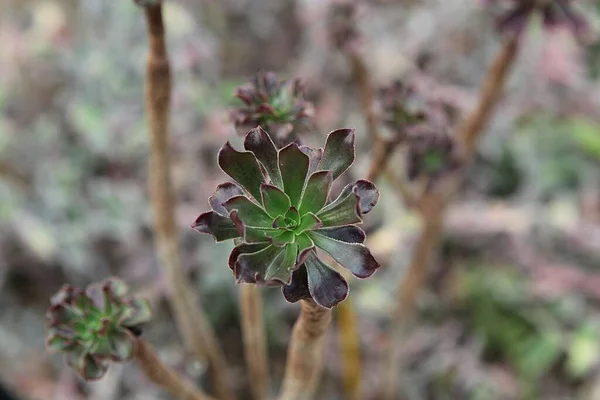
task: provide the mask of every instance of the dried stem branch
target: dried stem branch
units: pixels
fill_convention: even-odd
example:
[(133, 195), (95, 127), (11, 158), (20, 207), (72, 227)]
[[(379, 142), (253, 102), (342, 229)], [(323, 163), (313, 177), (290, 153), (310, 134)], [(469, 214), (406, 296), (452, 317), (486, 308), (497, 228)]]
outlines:
[(308, 400), (312, 398), (322, 371), (322, 351), (324, 335), (331, 321), (331, 311), (319, 306), (311, 300), (301, 300), (301, 311), (298, 319), (294, 326), (288, 350), (288, 355), (282, 391), (278, 400)]
[(255, 400), (263, 400), (269, 398), (269, 390), (270, 384), (266, 341), (266, 337), (264, 327), (263, 309), (260, 289), (254, 285), (241, 285), (240, 307), (241, 311), (242, 329), (246, 362), (249, 373), (250, 386)]
[[(424, 195), (419, 201), (418, 208), (424, 222), (424, 226), (406, 272), (403, 276), (398, 289), (397, 303), (392, 316), (391, 343), (392, 348), (388, 352), (388, 359), (383, 372), (386, 378), (383, 387), (382, 399), (393, 399), (396, 392), (396, 386), (398, 367), (394, 350), (399, 342), (402, 329), (414, 312), (417, 296), (425, 280), (430, 257), (435, 247), (443, 227), (443, 211), (450, 196), (458, 187), (458, 179), (456, 179), (448, 192), (439, 191)], [(465, 150), (465, 161), (469, 160), (474, 152), (477, 141), (491, 117), (494, 109), (500, 99), (509, 71), (515, 60), (518, 52), (518, 38), (513, 38), (504, 44), (488, 72), (483, 84), (479, 104), (458, 130), (459, 136)]]
[(366, 120), (368, 134), (374, 145), (381, 140), (378, 129), (378, 123), (374, 108), (374, 101), (375, 95), (369, 71), (363, 58), (356, 50), (349, 50), (347, 53), (351, 68), (353, 82), (359, 94), (361, 110)]
[(214, 334), (191, 286), (184, 273), (179, 251), (179, 240), (174, 213), (174, 192), (170, 174), (170, 159), (168, 138), (169, 114), (171, 86), (171, 76), (166, 47), (161, 4), (144, 7), (145, 11), (149, 40), (149, 56), (147, 64), (146, 87), (146, 105), (149, 124), (150, 154), (150, 191), (155, 221), (155, 239), (159, 257), (166, 277), (171, 304), (180, 330), (186, 345), (199, 359), (208, 358), (213, 368), (216, 389), (223, 400), (234, 399), (228, 384), (226, 363)]
[(336, 325), (339, 332), (340, 352), (343, 386), (343, 398), (349, 400), (361, 400), (361, 380), (360, 345), (358, 334), (357, 320), (351, 299), (347, 298), (346, 300), (339, 304), (336, 310)]
[(374, 143), (373, 148), (374, 155), (367, 175), (367, 180), (374, 182), (379, 178), (386, 169), (389, 161), (395, 150), (400, 143), (400, 140), (393, 140), (389, 141), (379, 140), (378, 142)]
[(181, 376), (175, 371), (165, 365), (159, 358), (150, 345), (146, 343), (142, 340), (138, 339), (135, 344), (135, 358), (140, 368), (151, 381), (167, 390), (178, 400), (213, 400), (212, 398), (194, 387), (195, 386)]

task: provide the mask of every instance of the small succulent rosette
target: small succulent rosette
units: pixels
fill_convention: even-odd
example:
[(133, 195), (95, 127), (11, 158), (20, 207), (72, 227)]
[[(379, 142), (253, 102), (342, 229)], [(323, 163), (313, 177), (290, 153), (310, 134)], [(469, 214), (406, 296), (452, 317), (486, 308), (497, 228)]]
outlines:
[(128, 296), (128, 286), (118, 279), (111, 278), (100, 283), (89, 285), (86, 290), (70, 285), (65, 285), (51, 300), (51, 305), (47, 313), (48, 327), (46, 343), (49, 350), (66, 354), (66, 363), (87, 380), (96, 380), (102, 378), (107, 371), (110, 361), (123, 362), (133, 357), (135, 337), (141, 333), (141, 326), (151, 320), (151, 311), (147, 301)]
[(457, 146), (453, 137), (448, 133), (446, 129), (436, 127), (432, 125), (421, 125), (413, 130), (411, 136), (408, 141), (408, 148), (406, 169), (409, 180), (415, 180), (421, 178), (427, 180), (427, 190), (438, 180), (444, 176), (454, 171), (460, 167), (461, 161)]
[(501, 13), (497, 20), (497, 26), (500, 32), (510, 35), (519, 35), (523, 33), (534, 15), (536, 14), (540, 15), (544, 27), (550, 29), (558, 27), (564, 27), (570, 30), (578, 39), (587, 40), (590, 36), (592, 32), (583, 12), (576, 6), (577, 0), (484, 0), (484, 4), (501, 9)]
[(429, 102), (420, 95), (416, 87), (410, 82), (399, 80), (395, 80), (388, 85), (383, 87), (379, 91), (379, 104), (381, 111), (382, 121), (385, 126), (396, 135), (402, 136), (404, 139), (411, 127), (424, 123), (428, 117), (429, 110), (431, 109)]
[[(232, 121), (240, 133), (246, 133), (250, 129), (260, 125), (266, 127), (273, 136), (280, 140), (286, 140), (290, 135), (295, 127), (304, 126), (309, 127), (314, 115), (314, 109), (312, 104), (305, 100), (303, 83), (298, 78), (291, 81), (279, 80), (273, 72), (258, 73), (249, 83), (236, 89), (235, 95), (243, 104), (232, 111)], [(292, 141), (288, 140), (286, 144)]]
[(329, 200), (332, 183), (354, 162), (354, 129), (337, 129), (328, 135), (325, 148), (312, 148), (294, 143), (278, 150), (266, 132), (259, 127), (247, 133), (244, 143), (245, 151), (237, 151), (227, 142), (218, 154), (218, 164), (235, 182), (222, 183), (208, 200), (212, 210), (201, 214), (191, 226), (199, 232), (210, 234), (219, 242), (235, 238), (236, 245), (229, 258), (229, 265), (239, 283), (250, 283), (271, 286), (283, 286), (283, 293), (287, 300), (294, 302), (304, 298), (311, 298), (320, 306), (331, 308), (345, 299), (348, 293), (348, 284), (340, 274), (320, 259), (315, 249), (321, 249), (359, 278), (368, 278), (380, 266), (364, 243), (365, 233), (356, 225), (362, 223), (362, 216), (370, 211), (377, 203), (379, 194), (373, 183), (363, 180), (347, 185), (333, 201)]

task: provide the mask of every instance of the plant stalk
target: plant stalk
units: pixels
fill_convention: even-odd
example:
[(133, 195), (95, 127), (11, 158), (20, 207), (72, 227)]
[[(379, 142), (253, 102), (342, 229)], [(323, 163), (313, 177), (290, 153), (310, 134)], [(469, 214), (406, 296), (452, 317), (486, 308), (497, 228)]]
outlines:
[(331, 320), (331, 310), (326, 309), (319, 306), (311, 300), (301, 300), (301, 312), (294, 326), (288, 350), (286, 369), (282, 390), (279, 400), (308, 400), (312, 398), (322, 371), (323, 355), (323, 343), (324, 337)]
[(269, 391), (270, 383), (267, 352), (266, 338), (264, 326), (263, 307), (260, 289), (254, 285), (244, 284), (241, 288), (240, 303), (244, 348), (246, 361), (249, 374), (249, 381), (253, 396), (255, 400), (263, 400), (269, 398)]
[(342, 372), (343, 394), (343, 398), (349, 400), (361, 400), (361, 374), (360, 343), (358, 335), (357, 318), (350, 298), (348, 298), (337, 306), (336, 313), (336, 324), (338, 332), (340, 345), (340, 353)]
[(149, 125), (150, 153), (150, 192), (155, 221), (155, 240), (159, 258), (167, 281), (169, 298), (179, 328), (187, 348), (199, 359), (208, 358), (212, 367), (216, 390), (222, 400), (230, 400), (234, 398), (227, 379), (227, 365), (214, 334), (201, 307), (190, 283), (186, 278), (180, 257), (179, 240), (174, 212), (175, 198), (170, 172), (170, 160), (168, 136), (170, 99), (171, 91), (171, 76), (166, 47), (161, 4), (144, 7), (148, 30), (149, 44), (149, 55), (147, 63), (146, 88), (146, 106)]
[[(403, 329), (414, 314), (417, 297), (426, 279), (428, 266), (431, 254), (435, 248), (443, 227), (444, 209), (452, 194), (457, 190), (459, 180), (455, 178), (448, 193), (441, 191), (426, 194), (419, 200), (417, 209), (421, 215), (424, 225), (406, 273), (402, 276), (397, 295), (397, 302), (393, 311), (390, 344), (386, 364), (382, 372), (385, 377), (382, 393), (382, 399), (392, 400), (397, 392), (398, 362), (395, 351), (400, 344)], [(505, 43), (489, 69), (483, 84), (479, 102), (476, 108), (458, 129), (458, 137), (463, 143), (465, 161), (469, 161), (474, 153), (476, 145), (492, 115), (495, 107), (499, 101), (509, 73), (518, 53), (519, 38), (513, 38)]]
[(151, 346), (142, 340), (138, 338), (135, 343), (134, 355), (139, 367), (152, 382), (164, 388), (172, 394), (175, 399), (182, 400), (215, 400), (194, 387), (191, 383), (181, 376), (175, 371), (164, 364), (159, 358)]

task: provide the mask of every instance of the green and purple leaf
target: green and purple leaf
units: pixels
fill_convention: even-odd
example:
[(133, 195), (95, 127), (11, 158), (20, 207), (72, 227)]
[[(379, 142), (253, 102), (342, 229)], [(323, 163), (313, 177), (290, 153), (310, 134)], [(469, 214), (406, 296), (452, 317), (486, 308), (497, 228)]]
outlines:
[(295, 265), (297, 250), (297, 244), (288, 244), (285, 248), (272, 264), (268, 267), (266, 272), (265, 281), (270, 282), (278, 282), (282, 284), (287, 285), (291, 283), (292, 275), (292, 271)]
[(362, 223), (362, 220), (359, 205), (360, 198), (354, 193), (352, 192), (344, 197), (341, 196), (333, 202), (328, 205), (319, 212), (317, 216), (322, 222), (324, 228), (331, 227), (335, 227), (360, 223)]
[(351, 166), (354, 161), (354, 142), (355, 138), (354, 129), (340, 129), (330, 132), (327, 138), (325, 147), (321, 161), (317, 170), (331, 170), (333, 173), (333, 179), (336, 179)]
[(268, 215), (265, 210), (254, 203), (244, 196), (237, 196), (230, 199), (222, 205), (231, 213), (233, 210), (237, 211), (237, 216), (246, 226), (263, 228), (267, 229), (271, 228), (273, 218)]
[(333, 175), (332, 171), (319, 171), (311, 175), (308, 180), (302, 196), (302, 198), (299, 209), (300, 214), (303, 215), (308, 212), (316, 213), (322, 209), (325, 205), (333, 182)]
[(291, 205), (290, 198), (281, 190), (277, 187), (272, 185), (262, 184), (261, 189), (262, 203), (268, 215), (272, 218), (276, 218), (281, 215), (285, 214)]
[(299, 234), (305, 231), (313, 230), (321, 228), (323, 224), (314, 214), (309, 212), (303, 215), (299, 224), (295, 229), (295, 232)]
[(315, 247), (313, 241), (304, 232), (296, 237), (296, 241), (295, 242), (298, 247), (298, 253), (296, 262), (296, 266), (302, 265), (305, 261), (308, 255)]
[(257, 252), (240, 254), (237, 259), (234, 265), (234, 274), (238, 283), (250, 283), (261, 284), (265, 283), (265, 278), (267, 270), (276, 260), (279, 255), (284, 251), (284, 249), (271, 245)]
[(360, 278), (366, 278), (372, 275), (380, 266), (373, 256), (368, 248), (362, 244), (358, 243), (346, 243), (321, 234), (317, 231), (313, 231), (306, 234), (312, 239), (316, 246), (328, 253), (334, 260)]
[(292, 279), (290, 284), (282, 287), (282, 293), (287, 302), (294, 303), (300, 300), (305, 299), (310, 299), (311, 296), (308, 285), (308, 279), (307, 270), (305, 265), (301, 265), (299, 268), (294, 271), (292, 275)]
[(338, 304), (348, 296), (349, 288), (347, 283), (340, 273), (336, 271), (320, 260), (313, 250), (308, 255), (305, 262), (308, 279), (308, 287), (312, 298), (317, 304), (325, 308), (330, 309)]
[(265, 183), (264, 178), (257, 160), (252, 152), (239, 152), (234, 149), (228, 141), (220, 150), (218, 156), (218, 163), (222, 170), (249, 192), (256, 200), (260, 201), (260, 187), (261, 183)]
[(213, 236), (217, 242), (219, 242), (240, 237), (240, 235), (233, 221), (229, 218), (221, 215), (214, 211), (202, 213), (191, 226), (195, 230), (200, 233), (209, 234)]
[(272, 244), (268, 242), (264, 242), (262, 243), (249, 244), (247, 243), (242, 243), (238, 245), (234, 248), (230, 254), (228, 261), (228, 265), (231, 270), (234, 270), (234, 265), (238, 258), (241, 254), (250, 253), (254, 253), (264, 249)]
[(265, 168), (270, 178), (274, 185), (283, 188), (283, 183), (278, 163), (278, 152), (273, 142), (267, 133), (260, 126), (251, 130), (246, 136), (244, 142), (244, 148), (247, 150), (252, 152), (258, 160)]
[(228, 217), (229, 213), (225, 208), (223, 204), (233, 197), (244, 195), (243, 190), (237, 185), (231, 182), (225, 182), (225, 183), (218, 185), (215, 191), (209, 198), (209, 204), (213, 211), (225, 217)]
[(295, 143), (291, 143), (279, 151), (279, 163), (285, 192), (289, 197), (292, 205), (298, 205), (303, 191), (310, 162), (309, 157), (301, 151)]
[(284, 247), (288, 244), (292, 243), (295, 239), (295, 235), (293, 231), (285, 230), (278, 230), (271, 236), (269, 236), (269, 241), (275, 246), (280, 247)]
[(366, 236), (363, 230), (357, 226), (353, 225), (349, 225), (336, 228), (332, 228), (320, 229), (317, 230), (318, 233), (343, 242), (352, 243), (364, 243)]

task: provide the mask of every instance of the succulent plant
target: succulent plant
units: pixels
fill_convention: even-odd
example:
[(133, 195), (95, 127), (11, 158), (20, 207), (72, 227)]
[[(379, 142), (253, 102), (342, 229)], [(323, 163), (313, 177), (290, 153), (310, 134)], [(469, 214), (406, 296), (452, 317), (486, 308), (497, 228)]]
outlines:
[(408, 141), (407, 171), (407, 175), (410, 180), (414, 180), (421, 177), (428, 179), (428, 184), (431, 185), (442, 176), (457, 169), (460, 165), (460, 160), (454, 138), (444, 129), (436, 128), (432, 125), (422, 125), (413, 130), (411, 136)]
[(497, 21), (498, 29), (502, 32), (519, 35), (524, 31), (532, 16), (537, 13), (541, 16), (543, 24), (546, 28), (553, 28), (559, 26), (563, 26), (571, 30), (575, 36), (581, 39), (586, 37), (589, 33), (589, 27), (583, 14), (578, 11), (575, 4), (577, 0), (485, 0), (485, 3), (492, 6), (503, 7), (505, 11), (500, 16)]
[(382, 122), (392, 131), (397, 135), (406, 136), (411, 127), (421, 124), (427, 119), (429, 108), (428, 103), (418, 92), (414, 86), (408, 82), (396, 80), (379, 90), (379, 103), (381, 108), (382, 118)]
[(377, 203), (379, 194), (373, 183), (363, 180), (347, 185), (333, 201), (328, 201), (332, 184), (354, 161), (354, 129), (337, 129), (328, 135), (324, 150), (291, 143), (278, 151), (268, 134), (259, 126), (246, 134), (243, 152), (236, 151), (228, 141), (218, 153), (219, 166), (237, 183), (227, 182), (219, 185), (209, 201), (212, 210), (201, 214), (191, 226), (199, 232), (210, 234), (219, 242), (235, 238), (236, 245), (229, 258), (229, 266), (238, 282), (283, 287), (283, 293), (288, 301), (294, 302), (304, 298), (311, 298), (322, 307), (331, 308), (346, 298), (349, 285), (340, 274), (319, 258), (315, 248), (320, 248), (359, 278), (369, 277), (380, 266), (364, 244), (365, 234), (356, 224), (362, 223), (362, 216), (370, 211)]
[(50, 307), (47, 313), (48, 329), (46, 342), (49, 350), (66, 353), (66, 363), (80, 374), (85, 380), (98, 380), (106, 373), (110, 361), (121, 362), (129, 360), (133, 354), (135, 337), (141, 333), (140, 327), (151, 319), (151, 313), (147, 301), (127, 296), (128, 286), (118, 279), (112, 278), (99, 283), (90, 285), (85, 290), (68, 284), (62, 287), (58, 293), (52, 297)]
[[(298, 78), (291, 81), (280, 81), (273, 72), (258, 73), (249, 83), (236, 89), (235, 96), (244, 103), (232, 112), (232, 119), (237, 129), (244, 133), (258, 125), (266, 127), (277, 139), (286, 140), (296, 125), (308, 125), (312, 119), (314, 112), (312, 104), (304, 99), (304, 87)], [(286, 144), (292, 141), (288, 140)]]

